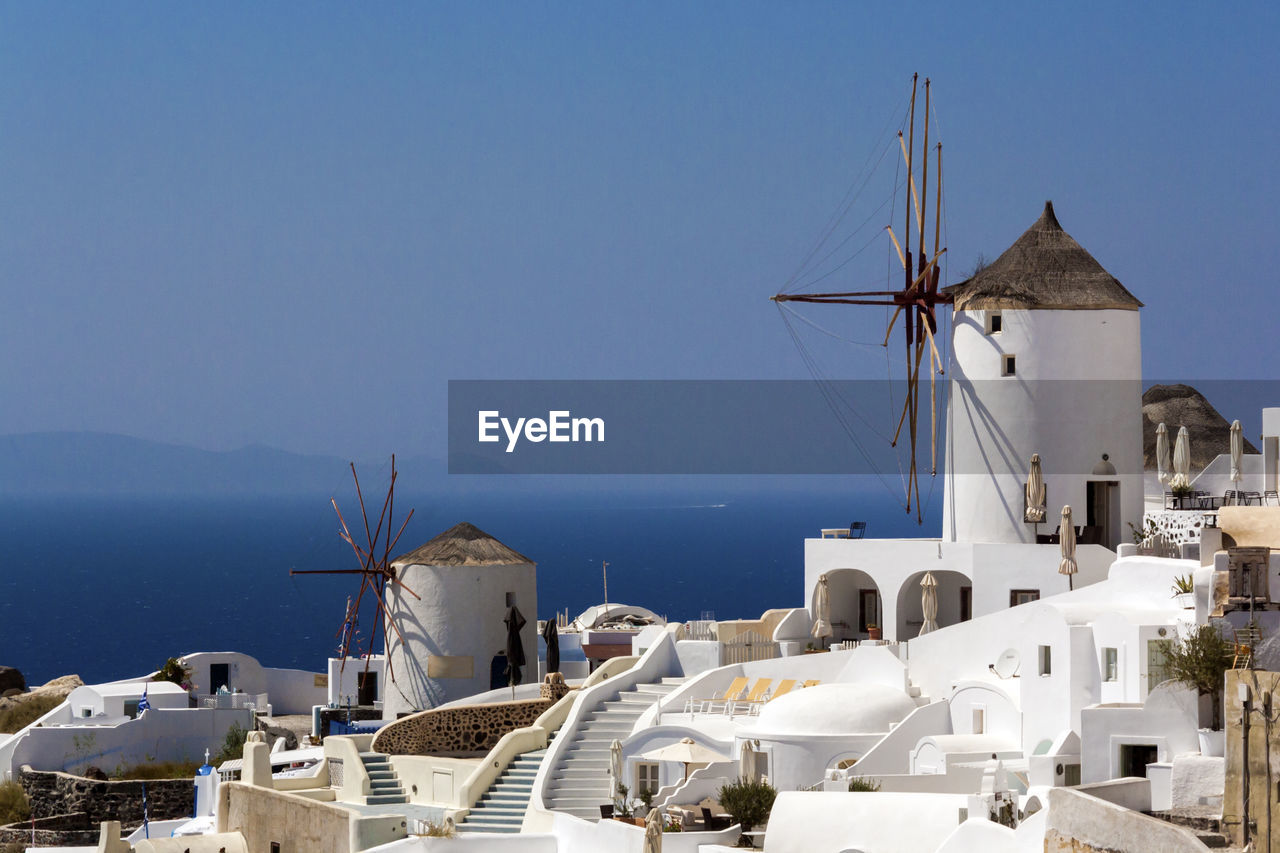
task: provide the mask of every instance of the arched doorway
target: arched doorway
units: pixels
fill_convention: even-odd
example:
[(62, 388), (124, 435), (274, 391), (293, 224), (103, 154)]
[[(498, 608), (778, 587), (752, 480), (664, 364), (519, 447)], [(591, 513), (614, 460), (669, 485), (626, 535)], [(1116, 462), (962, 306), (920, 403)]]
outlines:
[[(966, 621), (972, 617), (972, 582), (964, 573), (948, 570), (932, 570), (933, 577), (937, 582), (937, 598), (938, 604), (937, 623), (940, 628)], [(921, 582), (927, 572), (921, 571), (909, 576), (898, 591), (897, 602), (897, 637), (900, 641), (916, 638), (924, 621)]]
[(882, 605), (879, 588), (868, 573), (854, 569), (839, 569), (827, 572), (831, 624), (833, 633), (832, 642), (867, 638), (869, 626), (882, 626)]

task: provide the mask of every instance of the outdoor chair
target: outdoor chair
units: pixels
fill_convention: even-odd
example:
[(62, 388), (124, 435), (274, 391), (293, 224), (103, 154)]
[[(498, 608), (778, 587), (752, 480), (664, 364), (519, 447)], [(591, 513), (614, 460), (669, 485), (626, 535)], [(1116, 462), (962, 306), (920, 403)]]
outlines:
[(704, 806), (700, 808), (705, 826), (708, 831), (715, 831), (727, 829), (732, 825), (732, 816), (714, 816), (709, 808)]
[(780, 682), (776, 688), (768, 692), (758, 700), (745, 699), (735, 703), (735, 714), (740, 706), (747, 706), (746, 710), (748, 714), (753, 716), (758, 714), (763, 705), (778, 697), (786, 694), (796, 687), (797, 681), (793, 679), (785, 679)]
[(1256, 505), (1261, 506), (1263, 503), (1262, 497), (1260, 493), (1256, 491), (1247, 491), (1242, 493), (1242, 503), (1245, 505)]
[(1176, 499), (1171, 491), (1164, 491), (1164, 509), (1176, 509)]
[(599, 807), (601, 820), (607, 820), (612, 819), (614, 811), (614, 804), (601, 804)]
[(1228, 490), (1224, 493), (1223, 500), (1223, 505), (1226, 506), (1237, 505), (1239, 502), (1239, 492), (1235, 490)]
[(1280, 493), (1276, 490), (1267, 490), (1264, 495), (1264, 503), (1267, 505), (1273, 505), (1280, 506)]
[(761, 678), (756, 681), (748, 694), (740, 699), (726, 701), (723, 709), (730, 717), (739, 712), (740, 706), (743, 712), (749, 712), (753, 703), (761, 703), (772, 683), (772, 679)]
[(854, 539), (860, 539), (864, 538), (867, 525), (866, 521), (856, 521), (851, 523), (850, 528), (850, 534), (849, 538)]
[(739, 698), (747, 688), (748, 677), (736, 677), (721, 694), (708, 698), (687, 700), (684, 711), (685, 713), (694, 714), (707, 710), (710, 704)]
[(815, 679), (813, 680), (806, 680), (801, 686), (805, 688), (815, 686), (821, 683), (820, 680)]

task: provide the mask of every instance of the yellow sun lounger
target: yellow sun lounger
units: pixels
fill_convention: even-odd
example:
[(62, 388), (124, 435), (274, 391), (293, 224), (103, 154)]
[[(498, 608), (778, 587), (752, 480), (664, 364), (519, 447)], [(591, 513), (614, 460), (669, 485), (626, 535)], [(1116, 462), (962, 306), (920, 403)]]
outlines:
[(690, 699), (686, 701), (684, 712), (692, 714), (707, 710), (709, 705), (716, 702), (722, 702), (739, 699), (746, 690), (749, 678), (745, 677), (736, 677), (720, 695), (713, 697), (701, 699)]

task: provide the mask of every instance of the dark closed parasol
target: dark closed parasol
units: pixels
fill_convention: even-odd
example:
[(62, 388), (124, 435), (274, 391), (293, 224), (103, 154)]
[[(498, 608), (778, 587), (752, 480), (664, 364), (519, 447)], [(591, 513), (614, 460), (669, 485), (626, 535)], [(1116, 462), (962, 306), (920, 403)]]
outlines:
[(526, 625), (526, 621), (516, 606), (510, 606), (507, 611), (504, 621), (507, 627), (506, 653), (507, 661), (507, 671), (509, 685), (514, 687), (522, 682), (522, 668), (526, 662), (524, 650), (520, 635), (521, 630)]
[(545, 622), (542, 634), (546, 644), (546, 668), (547, 674), (559, 671), (560, 661), (557, 621), (553, 618)]

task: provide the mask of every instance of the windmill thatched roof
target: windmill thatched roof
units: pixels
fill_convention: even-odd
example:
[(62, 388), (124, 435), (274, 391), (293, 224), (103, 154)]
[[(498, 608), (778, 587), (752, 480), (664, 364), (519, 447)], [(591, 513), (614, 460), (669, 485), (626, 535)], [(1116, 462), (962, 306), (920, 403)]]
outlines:
[[(1157, 425), (1162, 422), (1166, 424), (1171, 452), (1180, 426), (1186, 426), (1189, 434), (1191, 457), (1191, 468), (1193, 473), (1201, 470), (1220, 454), (1230, 454), (1230, 424), (1199, 391), (1186, 384), (1154, 385), (1143, 394), (1143, 435), (1145, 468), (1156, 470), (1155, 450)], [(1252, 454), (1259, 452), (1246, 438), (1244, 452)]]
[(391, 565), (396, 567), (412, 565), (433, 566), (464, 566), (511, 565), (529, 563), (533, 561), (503, 544), (495, 538), (467, 522), (463, 522), (438, 535), (420, 547), (396, 558)]
[(1111, 309), (1136, 310), (1143, 305), (1062, 228), (1055, 216), (1052, 203), (1048, 201), (1040, 218), (1008, 249), (996, 260), (969, 279), (943, 290), (955, 296), (954, 310), (993, 309)]

